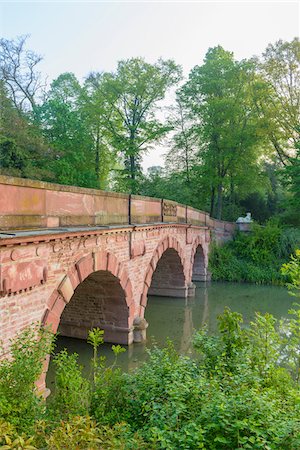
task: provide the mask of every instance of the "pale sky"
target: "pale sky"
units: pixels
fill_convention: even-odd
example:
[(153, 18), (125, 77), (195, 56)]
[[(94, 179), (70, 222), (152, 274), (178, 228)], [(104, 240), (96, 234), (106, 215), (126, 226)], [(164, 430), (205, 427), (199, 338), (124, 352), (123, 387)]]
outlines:
[[(233, 51), (236, 59), (246, 58), (262, 53), (268, 44), (280, 39), (290, 40), (299, 35), (299, 1), (230, 1), (209, 2), (195, 1), (137, 1), (133, 2), (97, 1), (35, 1), (0, 1), (0, 36), (10, 39), (29, 33), (28, 48), (44, 56), (44, 60), (40, 65), (40, 69), (44, 75), (48, 75), (50, 81), (63, 72), (73, 72), (81, 81), (91, 70), (102, 71), (114, 70), (119, 60), (142, 55), (148, 62), (154, 62), (160, 57), (167, 59), (172, 58), (183, 67), (186, 77), (191, 68), (201, 63), (205, 54), (209, 47), (221, 45), (227, 50)], [(162, 148), (150, 152), (144, 159), (144, 167), (162, 164)]]

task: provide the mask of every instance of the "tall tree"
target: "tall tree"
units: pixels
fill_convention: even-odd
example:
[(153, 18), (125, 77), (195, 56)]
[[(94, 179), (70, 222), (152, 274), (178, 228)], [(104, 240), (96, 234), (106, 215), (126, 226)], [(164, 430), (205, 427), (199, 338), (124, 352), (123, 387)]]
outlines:
[[(156, 64), (149, 64), (140, 58), (133, 58), (118, 63), (117, 72), (104, 74), (99, 85), (99, 94), (104, 100), (103, 117), (105, 126), (110, 136), (111, 144), (123, 157), (125, 168), (125, 189), (137, 194), (138, 188), (138, 178), (141, 171), (140, 166), (141, 153), (148, 149), (150, 145), (158, 141), (170, 128), (157, 118), (158, 102), (164, 98), (167, 89), (179, 81), (181, 74), (180, 68), (172, 61), (159, 60)], [(91, 74), (89, 78), (90, 82), (99, 77), (99, 74)]]
[(286, 165), (294, 162), (292, 159), (295, 154), (295, 149), (300, 137), (299, 129), (300, 117), (300, 43), (299, 38), (294, 38), (291, 42), (287, 42), (280, 40), (273, 44), (269, 44), (261, 59), (258, 63), (259, 71), (266, 83), (264, 89), (260, 89), (259, 96), (257, 104), (267, 123), (267, 126), (269, 138), (282, 164)]
[(20, 36), (14, 40), (0, 39), (0, 77), (3, 81), (15, 106), (21, 113), (31, 111), (34, 115), (36, 110), (38, 97), (41, 95), (45, 84), (37, 67), (43, 57), (30, 50), (26, 50), (26, 41), (29, 36)]
[(221, 219), (224, 192), (234, 188), (235, 183), (243, 172), (242, 184), (251, 183), (257, 172), (258, 155), (261, 150), (261, 141), (259, 115), (253, 106), (252, 97), (252, 92), (257, 81), (253, 64), (246, 61), (238, 62), (234, 60), (233, 54), (219, 46), (208, 50), (203, 65), (195, 67), (190, 74), (188, 82), (182, 87), (182, 94), (186, 104), (193, 114), (201, 145), (199, 155), (199, 161), (202, 166), (206, 177), (209, 181), (211, 193), (211, 202), (210, 213)]
[(101, 73), (90, 74), (85, 83), (84, 90), (84, 109), (88, 118), (88, 125), (93, 138), (94, 148), (94, 152), (95, 172), (98, 184), (103, 189), (108, 187), (109, 178), (111, 171), (115, 168), (118, 158), (117, 151), (112, 148), (110, 133), (107, 128), (106, 118), (107, 110), (109, 106), (103, 93), (103, 83), (105, 83), (105, 76)]
[(195, 131), (193, 125), (189, 116), (189, 112), (181, 98), (179, 92), (176, 97), (176, 101), (174, 106), (172, 109), (172, 114), (170, 118), (170, 124), (173, 128), (174, 134), (171, 141), (171, 147), (166, 156), (166, 164), (169, 169), (173, 169), (177, 171), (182, 172), (185, 174), (186, 183), (189, 185), (191, 181), (191, 170), (196, 161), (197, 139), (195, 135)]

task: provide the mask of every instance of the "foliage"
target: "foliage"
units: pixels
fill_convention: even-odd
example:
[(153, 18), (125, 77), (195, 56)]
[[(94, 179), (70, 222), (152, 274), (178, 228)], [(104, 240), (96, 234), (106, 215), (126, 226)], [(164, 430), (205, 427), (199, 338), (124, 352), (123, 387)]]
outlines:
[(84, 108), (84, 90), (80, 85), (74, 74), (70, 73), (64, 73), (51, 83), (47, 98), (37, 110), (39, 121), (44, 137), (51, 147), (51, 151), (47, 167), (51, 175), (46, 181), (54, 181), (65, 184), (77, 185), (87, 187), (97, 187), (97, 182), (94, 165), (93, 142), (87, 114)]
[[(2, 449), (75, 449), (194, 449), (198, 448), (217, 450), (239, 448), (291, 450), (300, 446), (299, 381), (300, 311), (291, 311), (293, 318), (279, 322), (270, 314), (258, 314), (246, 329), (241, 314), (232, 312), (227, 308), (219, 318), (218, 334), (210, 337), (205, 326), (194, 335), (194, 345), (198, 355), (195, 359), (178, 355), (170, 341), (164, 349), (155, 348), (149, 352), (149, 360), (133, 372), (126, 374), (112, 368), (105, 368), (102, 360), (98, 361), (101, 367), (97, 374), (91, 397), (87, 396), (75, 355), (68, 357), (65, 350), (55, 357), (58, 368), (57, 384), (53, 400), (47, 405), (43, 420), (39, 420), (22, 430), (7, 418), (0, 421), (0, 444)], [(94, 357), (98, 358), (97, 351), (102, 342), (102, 335), (98, 329), (91, 331), (89, 339), (95, 350)], [(117, 356), (122, 349), (116, 345), (114, 349)], [(53, 414), (53, 404), (58, 407), (57, 414)], [(79, 404), (80, 392), (82, 404), (81, 409)]]
[(78, 366), (77, 361), (78, 355), (75, 353), (69, 355), (65, 349), (54, 356), (53, 361), (56, 367), (55, 378), (55, 395), (53, 399), (50, 403), (50, 410), (54, 417), (67, 418), (71, 416), (87, 414), (88, 410), (90, 390), (90, 383), (83, 377), (81, 367)]
[(121, 450), (150, 449), (143, 440), (130, 430), (129, 424), (124, 423), (118, 423), (112, 427), (104, 426), (99, 426), (90, 416), (75, 416), (70, 419), (58, 422), (55, 426), (49, 427), (46, 421), (40, 421), (36, 423), (34, 435), (29, 437), (24, 434), (18, 434), (14, 426), (0, 419), (0, 448), (4, 450), (37, 450), (41, 449), (54, 450), (88, 450), (98, 449), (117, 450)]
[[(298, 389), (287, 371), (278, 366), (278, 358), (281, 340), (281, 334), (275, 327), (276, 320), (269, 314), (264, 315), (257, 314), (255, 319), (248, 328), (241, 328), (241, 316), (226, 309), (224, 313), (219, 319), (220, 336), (210, 337), (205, 330), (195, 335), (195, 344), (200, 352), (201, 358), (200, 364), (211, 381), (209, 385), (210, 401), (206, 402), (204, 410), (201, 414), (207, 415), (207, 432), (205, 436), (209, 441), (208, 448), (262, 448), (287, 449), (296, 448), (299, 443), (299, 425), (297, 397)], [(214, 355), (214, 364), (210, 364), (212, 350)]]
[(4, 83), (0, 81), (0, 173), (13, 176), (19, 176), (27, 178), (40, 178), (49, 175), (45, 166), (45, 161), (49, 150), (43, 141), (40, 131), (37, 126), (29, 122), (26, 117), (18, 112), (9, 98), (7, 89), (5, 88)]
[(288, 283), (288, 287), (291, 294), (297, 297), (300, 297), (300, 251), (298, 248), (295, 253), (295, 255), (291, 255), (291, 258), (289, 262), (283, 265), (281, 270), (284, 275), (288, 275), (291, 281)]
[[(298, 397), (299, 391), (288, 370), (278, 366), (278, 356), (285, 343), (285, 338), (282, 332), (276, 328), (276, 320), (270, 314), (262, 315), (258, 314), (248, 329), (242, 328), (242, 316), (227, 309), (219, 319), (219, 335), (209, 336), (205, 328), (195, 335), (195, 345), (199, 353), (199, 360), (193, 360), (177, 354), (170, 342), (164, 350), (157, 348), (150, 352), (149, 361), (133, 373), (123, 376), (122, 382), (126, 387), (122, 394), (123, 402), (116, 405), (120, 415), (117, 420), (125, 420), (133, 430), (154, 448), (174, 449), (203, 448), (211, 449), (256, 448), (293, 449), (299, 445), (300, 430)], [(293, 344), (294, 351), (299, 345), (299, 340)], [(290, 330), (290, 322), (284, 326)]]
[(253, 223), (251, 233), (238, 233), (233, 241), (225, 244), (221, 247), (214, 246), (210, 255), (210, 259), (209, 263), (212, 274), (212, 278), (216, 280), (246, 282), (273, 284), (283, 284), (286, 278), (284, 273), (280, 271), (281, 266), (300, 243), (300, 237), (298, 229), (284, 229), (275, 221), (270, 221), (263, 227)]
[(30, 430), (37, 419), (43, 416), (44, 412), (44, 402), (36, 393), (35, 383), (41, 374), (44, 361), (46, 357), (52, 350), (53, 336), (50, 331), (37, 325), (26, 329), (18, 335), (15, 340), (11, 342), (11, 358), (0, 360), (0, 416), (3, 420), (7, 421), (16, 426), (18, 430)]
[(265, 81), (264, 87), (261, 88), (260, 99), (256, 101), (258, 107), (268, 124), (267, 131), (269, 138), (278, 158), (282, 164), (288, 166), (299, 138), (299, 126), (300, 120), (299, 111), (300, 89), (300, 43), (299, 38), (295, 38), (290, 42), (279, 40), (273, 44), (269, 44), (258, 63), (258, 69), (260, 73)]
[[(300, 224), (299, 212), (300, 208), (300, 139), (295, 144), (296, 149), (296, 153), (294, 157), (290, 157), (289, 160), (290, 164), (286, 165), (284, 169), (281, 172), (282, 181), (283, 185), (287, 187), (288, 190), (286, 200), (286, 207), (283, 216), (286, 222), (290, 223), (294, 223), (299, 226)], [(299, 126), (297, 129), (299, 130)]]

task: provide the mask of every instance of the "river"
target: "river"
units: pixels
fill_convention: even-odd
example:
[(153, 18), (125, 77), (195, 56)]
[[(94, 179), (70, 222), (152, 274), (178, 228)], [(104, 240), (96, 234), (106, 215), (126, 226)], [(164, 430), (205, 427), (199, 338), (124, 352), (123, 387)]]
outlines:
[[(211, 334), (217, 330), (217, 318), (227, 305), (232, 310), (243, 314), (245, 326), (254, 318), (256, 310), (262, 313), (269, 312), (279, 319), (288, 316), (288, 311), (296, 299), (289, 295), (286, 288), (281, 287), (231, 283), (218, 283), (214, 282), (210, 284), (195, 283), (197, 287), (195, 297), (188, 299), (161, 297), (149, 297), (145, 317), (149, 325), (147, 332), (147, 342), (143, 344), (137, 344), (127, 347), (127, 351), (118, 357), (117, 365), (127, 371), (133, 370), (147, 358), (147, 349), (155, 343), (162, 347), (168, 337), (172, 340), (177, 350), (184, 354), (189, 354), (192, 350), (191, 340), (194, 332), (206, 323)], [(83, 340), (63, 337), (57, 337), (56, 351), (66, 348), (70, 353), (75, 352), (79, 355), (79, 361), (83, 368), (85, 374), (89, 373), (92, 354), (92, 347)], [(114, 358), (110, 344), (105, 344), (100, 347), (99, 354), (106, 357), (107, 364), (113, 364)], [(47, 379), (47, 386), (52, 388), (54, 377), (54, 365), (50, 363)]]

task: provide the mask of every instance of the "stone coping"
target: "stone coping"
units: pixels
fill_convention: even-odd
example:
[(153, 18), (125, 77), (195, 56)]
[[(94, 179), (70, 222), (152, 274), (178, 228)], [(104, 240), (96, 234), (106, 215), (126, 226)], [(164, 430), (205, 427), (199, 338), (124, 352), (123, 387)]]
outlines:
[(46, 190), (50, 190), (62, 192), (80, 193), (84, 194), (104, 196), (113, 197), (118, 197), (128, 199), (129, 194), (115, 192), (89, 188), (80, 187), (76, 186), (64, 185), (53, 183), (36, 180), (0, 175), (0, 184), (10, 185), (15, 186), (24, 187), (28, 187)]
[(162, 228), (172, 227), (204, 229), (205, 230), (210, 228), (206, 226), (174, 222), (156, 222), (158, 223), (144, 224), (118, 225), (108, 226), (99, 226), (95, 227), (91, 226), (55, 228), (50, 229), (44, 228), (45, 229), (22, 230), (10, 230), (7, 232), (0, 232), (0, 247), (10, 245), (34, 242), (38, 242), (61, 239), (67, 237), (88, 236), (100, 234), (117, 233), (127, 233), (132, 231), (147, 230)]

